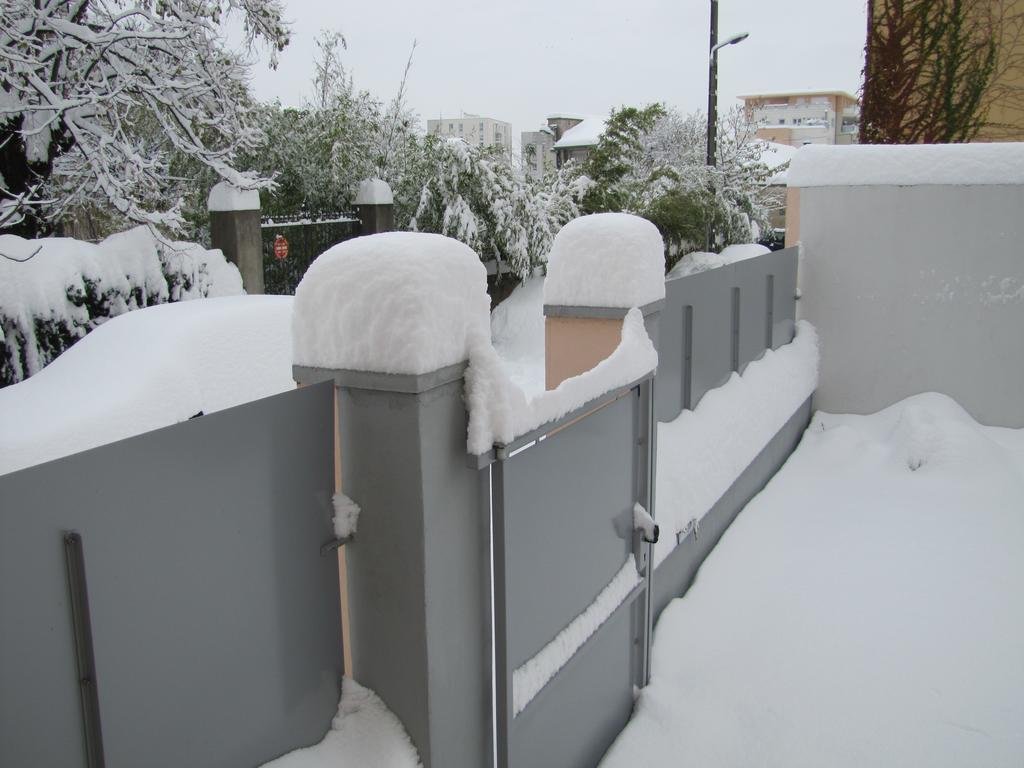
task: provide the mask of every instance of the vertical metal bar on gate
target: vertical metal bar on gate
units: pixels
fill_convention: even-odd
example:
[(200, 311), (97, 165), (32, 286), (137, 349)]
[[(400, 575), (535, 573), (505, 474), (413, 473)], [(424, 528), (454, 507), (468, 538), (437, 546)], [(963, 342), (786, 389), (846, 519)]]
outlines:
[(64, 533), (65, 551), (76, 656), (81, 702), (87, 768), (103, 768), (105, 763), (103, 745), (90, 616), (85, 571), (82, 537), (78, 532), (70, 531)]
[(505, 512), (505, 467), (503, 455), (499, 455), (491, 467), (491, 497), (493, 538), (492, 549), (494, 586), (493, 592), (495, 671), (495, 734), (496, 768), (509, 768), (510, 755), (509, 742), (513, 710), (512, 673), (509, 658), (508, 612), (507, 599), (507, 554), (506, 547), (508, 530)]
[[(652, 517), (657, 521), (655, 505), (656, 471), (656, 446), (657, 430), (654, 407), (655, 399), (654, 386), (655, 376), (639, 384), (640, 398), (640, 407), (639, 420), (642, 438), (638, 446), (641, 458), (640, 466), (643, 483), (640, 502)], [(641, 686), (646, 686), (651, 678), (650, 662), (653, 637), (653, 598), (654, 544), (645, 542), (647, 553), (647, 564), (645, 577), (643, 660), (641, 678)]]

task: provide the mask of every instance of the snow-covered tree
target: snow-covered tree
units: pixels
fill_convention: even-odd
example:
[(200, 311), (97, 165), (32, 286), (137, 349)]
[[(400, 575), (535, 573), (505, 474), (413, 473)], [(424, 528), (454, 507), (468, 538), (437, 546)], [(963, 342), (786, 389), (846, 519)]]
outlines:
[(273, 182), (257, 173), (238, 170), (237, 155), (258, 146), (261, 138), (254, 105), (247, 95), (247, 61), (226, 46), (220, 21), (231, 13), (241, 16), (248, 46), (262, 40), (275, 53), (289, 42), (279, 0), (0, 0), (0, 227), (32, 236), (49, 230), (67, 209), (101, 199), (125, 220), (176, 229), (182, 222), (177, 182), (170, 169), (173, 154), (193, 160), (215, 176), (245, 188), (265, 188)]
[(458, 239), (476, 250), (485, 259), (493, 259), (505, 264), (518, 279), (527, 276), (533, 268), (545, 262), (554, 235), (569, 220), (579, 215), (578, 202), (590, 181), (571, 170), (556, 174), (540, 182), (532, 182), (514, 168), (505, 155), (494, 149), (473, 147), (460, 139), (428, 136), (423, 141), (426, 175), (415, 214), (409, 225), (412, 230), (435, 232)]
[[(262, 210), (269, 215), (296, 213), (302, 209), (336, 211), (350, 208), (360, 181), (374, 176), (384, 178), (395, 189), (397, 199), (407, 176), (418, 177), (412, 171), (422, 153), (414, 134), (419, 119), (405, 104), (405, 76), (394, 98), (386, 102), (365, 91), (358, 90), (342, 59), (346, 41), (338, 32), (323, 31), (317, 38), (311, 99), (301, 108), (284, 108), (279, 104), (262, 105), (264, 140), (257, 149), (239, 157), (240, 166), (274, 178), (275, 187), (262, 193)], [(418, 200), (418, 187), (404, 196)], [(406, 204), (404, 222), (413, 216)]]
[(689, 250), (704, 249), (707, 232), (714, 231), (716, 247), (739, 242), (751, 242), (766, 217), (759, 198), (768, 176), (768, 168), (759, 160), (764, 144), (756, 139), (740, 108), (729, 112), (719, 122), (719, 162), (714, 168), (706, 165), (706, 117), (699, 112), (686, 116), (657, 103), (641, 109), (627, 107), (612, 113), (604, 135), (582, 169), (594, 182), (583, 203), (586, 211), (624, 211), (647, 217), (659, 227), (666, 244), (668, 266)]

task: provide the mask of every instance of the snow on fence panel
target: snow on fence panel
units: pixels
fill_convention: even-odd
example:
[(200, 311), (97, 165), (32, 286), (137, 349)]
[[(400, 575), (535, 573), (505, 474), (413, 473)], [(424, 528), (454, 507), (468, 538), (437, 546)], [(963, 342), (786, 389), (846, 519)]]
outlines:
[[(323, 544), (333, 540), (333, 400), (330, 386), (315, 386), (277, 395), (19, 471), (0, 476), (0, 758), (1, 766), (103, 765), (169, 766), (258, 765), (321, 739), (337, 711), (343, 673), (337, 559), (320, 555)], [(80, 589), (87, 592), (86, 621), (68, 603)], [(78, 543), (65, 541), (68, 530), (78, 533)]]
[(763, 487), (795, 447), (810, 417), (810, 398), (817, 384), (818, 350), (814, 327), (795, 323), (796, 306), (797, 248), (790, 248), (667, 281), (659, 334), (659, 366), (656, 382), (657, 449), (655, 514), (662, 531), (654, 552), (654, 619), (668, 601), (684, 592), (705, 557), (745, 503)]

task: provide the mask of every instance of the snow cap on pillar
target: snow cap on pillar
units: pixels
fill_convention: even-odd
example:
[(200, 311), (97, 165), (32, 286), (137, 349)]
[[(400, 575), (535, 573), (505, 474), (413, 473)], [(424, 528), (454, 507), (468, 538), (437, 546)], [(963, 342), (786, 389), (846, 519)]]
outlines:
[(390, 232), (352, 239), (332, 247), (315, 260), (296, 289), (292, 321), (293, 361), (296, 365), (337, 370), (354, 370), (398, 374), (425, 374), (469, 359), (470, 344), (489, 337), (489, 299), (486, 289), (486, 271), (477, 253), (463, 243), (440, 235), (426, 233)]
[(371, 178), (361, 182), (356, 196), (354, 204), (358, 206), (365, 205), (389, 205), (393, 204), (393, 196), (392, 191), (388, 183), (378, 178)]
[(226, 181), (221, 181), (214, 186), (209, 193), (207, 210), (216, 212), (250, 210), (261, 210), (259, 191), (254, 189), (244, 190), (239, 188)]
[(602, 213), (577, 218), (565, 225), (555, 237), (548, 260), (548, 267), (544, 290), (544, 304), (549, 305), (626, 308), (641, 307), (665, 298), (664, 265), (664, 243), (656, 227), (645, 218), (623, 213)]

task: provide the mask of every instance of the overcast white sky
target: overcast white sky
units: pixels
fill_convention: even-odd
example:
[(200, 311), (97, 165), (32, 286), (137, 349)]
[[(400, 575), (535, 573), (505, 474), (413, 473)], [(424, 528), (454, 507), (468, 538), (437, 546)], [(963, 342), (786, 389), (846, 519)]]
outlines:
[[(527, 0), (501, 4), (484, 0), (450, 0), (440, 3), (405, 0), (285, 0), (287, 19), (292, 22), (293, 38), (274, 72), (262, 61), (254, 70), (253, 88), (258, 98), (298, 107), (311, 92), (313, 41), (320, 28), (341, 30), (349, 44), (344, 61), (359, 87), (388, 100), (396, 91), (413, 39), (419, 41), (409, 79), (409, 102), (422, 118), (456, 117), (463, 111), (512, 122), (516, 146), (520, 130), (536, 130), (550, 113), (564, 112), (605, 115), (613, 107), (662, 101), (688, 111), (706, 108), (709, 0)], [(719, 57), (719, 109), (733, 105), (738, 94), (794, 90), (839, 89), (858, 92), (866, 24), (866, 0), (719, 0), (719, 39), (741, 32), (750, 32), (748, 40), (722, 50)]]

